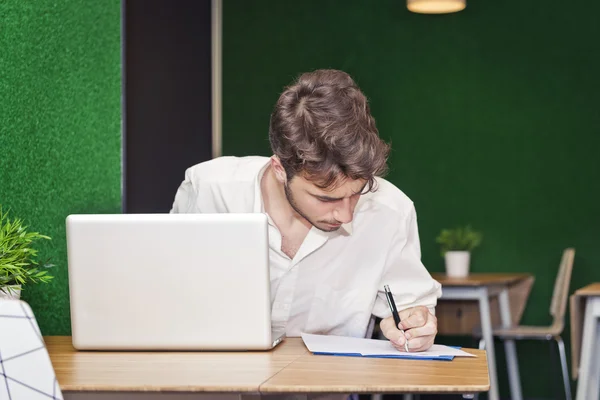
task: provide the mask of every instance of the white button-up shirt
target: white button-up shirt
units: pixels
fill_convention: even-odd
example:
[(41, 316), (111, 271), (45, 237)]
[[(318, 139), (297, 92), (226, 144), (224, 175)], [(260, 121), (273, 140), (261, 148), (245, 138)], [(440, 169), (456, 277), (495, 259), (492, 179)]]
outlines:
[[(360, 337), (365, 337), (373, 316), (384, 318), (391, 315), (384, 291), (384, 285), (389, 285), (399, 310), (423, 304), (433, 311), (442, 286), (432, 278), (420, 260), (420, 247), (415, 209), (411, 200), (396, 187), (384, 179), (377, 178), (378, 191), (362, 195), (355, 210), (353, 221), (335, 232), (324, 232), (312, 227), (292, 260), (281, 249), (282, 235), (269, 216), (269, 242), (272, 318), (273, 329), (285, 330), (287, 336), (299, 336), (301, 332)], [(222, 157), (189, 167), (175, 197), (171, 213), (264, 213), (260, 182), (271, 159), (264, 157)]]

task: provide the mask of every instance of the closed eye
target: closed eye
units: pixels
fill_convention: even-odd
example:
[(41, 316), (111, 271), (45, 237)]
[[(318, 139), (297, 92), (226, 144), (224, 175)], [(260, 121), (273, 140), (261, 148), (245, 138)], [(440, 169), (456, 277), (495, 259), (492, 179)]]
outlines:
[(330, 203), (342, 200), (338, 198), (332, 198), (316, 196), (317, 199), (322, 202)]

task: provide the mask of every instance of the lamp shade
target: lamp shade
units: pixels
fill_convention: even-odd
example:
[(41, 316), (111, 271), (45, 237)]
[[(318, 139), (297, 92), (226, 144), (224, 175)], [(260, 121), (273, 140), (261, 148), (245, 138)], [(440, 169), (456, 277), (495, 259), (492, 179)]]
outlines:
[(450, 13), (457, 12), (463, 10), (466, 6), (466, 0), (407, 0), (407, 6), (408, 10), (416, 13), (431, 14), (437, 14)]

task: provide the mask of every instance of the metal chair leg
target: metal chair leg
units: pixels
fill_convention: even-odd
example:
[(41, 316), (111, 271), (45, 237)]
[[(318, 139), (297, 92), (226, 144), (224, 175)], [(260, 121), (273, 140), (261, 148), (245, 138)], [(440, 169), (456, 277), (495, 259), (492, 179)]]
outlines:
[(509, 379), (509, 383), (511, 396), (511, 400), (523, 400), (520, 378), (519, 368), (515, 340), (513, 339), (506, 339), (502, 341), (504, 342), (507, 370)]
[(547, 336), (547, 341), (550, 359), (549, 365), (551, 368), (549, 372), (549, 376), (553, 378), (550, 380), (553, 389), (552, 391), (554, 400), (564, 400), (564, 388), (562, 380), (556, 379), (557, 376), (561, 376), (560, 362), (558, 349), (553, 336)]
[(565, 392), (565, 400), (572, 400), (571, 390), (568, 371), (566, 355), (564, 343), (560, 336), (555, 336), (554, 339), (556, 341), (559, 351), (562, 375)]

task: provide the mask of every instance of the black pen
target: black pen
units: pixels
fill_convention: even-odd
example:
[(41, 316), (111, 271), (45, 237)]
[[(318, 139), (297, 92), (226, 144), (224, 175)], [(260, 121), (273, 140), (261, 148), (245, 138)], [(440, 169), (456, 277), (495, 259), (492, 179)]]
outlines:
[[(388, 285), (385, 285), (384, 288), (387, 300), (395, 322), (396, 326), (402, 333), (404, 336), (404, 332), (399, 326), (400, 322), (401, 322), (396, 306), (395, 301)], [(405, 352), (409, 352), (407, 340), (405, 338)]]

